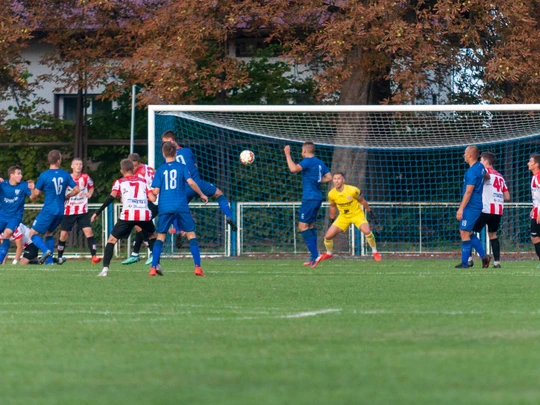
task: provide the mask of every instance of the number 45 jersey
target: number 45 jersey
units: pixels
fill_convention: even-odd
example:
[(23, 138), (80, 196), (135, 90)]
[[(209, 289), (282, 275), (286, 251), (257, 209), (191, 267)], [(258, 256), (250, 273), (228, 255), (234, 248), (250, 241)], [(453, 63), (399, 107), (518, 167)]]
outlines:
[(189, 213), (189, 207), (186, 195), (186, 187), (189, 187), (186, 182), (188, 178), (191, 178), (190, 173), (186, 165), (176, 161), (163, 163), (157, 170), (152, 185), (153, 188), (159, 188), (159, 205), (158, 203), (159, 214), (170, 213)]
[(112, 188), (112, 191), (117, 193), (121, 197), (122, 207), (122, 211), (120, 215), (120, 219), (128, 221), (149, 221), (151, 218), (151, 213), (148, 207), (148, 196), (151, 192), (145, 180), (142, 178), (135, 176), (126, 176), (115, 181)]
[(484, 184), (482, 199), (483, 203), (483, 213), (499, 215), (503, 215), (504, 193), (508, 191), (504, 178), (500, 173), (493, 169), (487, 168), (487, 172), (490, 176), (490, 179), (486, 182)]

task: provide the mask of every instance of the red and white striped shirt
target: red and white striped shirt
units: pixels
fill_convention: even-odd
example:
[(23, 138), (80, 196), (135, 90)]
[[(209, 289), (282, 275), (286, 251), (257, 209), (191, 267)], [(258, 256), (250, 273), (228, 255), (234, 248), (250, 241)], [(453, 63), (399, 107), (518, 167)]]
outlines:
[(112, 191), (117, 193), (121, 197), (121, 201), (123, 205), (120, 219), (130, 221), (149, 221), (151, 218), (151, 213), (148, 207), (148, 196), (151, 192), (145, 180), (140, 177), (134, 176), (128, 176), (117, 180), (113, 185)]
[[(30, 229), (25, 225), (21, 223), (17, 228), (12, 234), (9, 241), (13, 241), (22, 239), (23, 245), (24, 249), (25, 248), (32, 243), (30, 236)], [(3, 233), (1, 234), (0, 235), (0, 240), (4, 239)]]
[[(73, 174), (71, 175), (74, 180), (77, 184), (79, 186), (80, 192), (66, 201), (65, 206), (64, 215), (71, 215), (84, 214), (88, 212), (88, 199), (86, 195), (89, 190), (93, 189), (94, 185), (93, 181), (88, 174), (82, 173), (79, 178), (75, 178)], [(73, 188), (68, 188), (65, 192), (70, 192)]]
[(140, 163), (139, 167), (134, 174), (134, 175), (141, 178), (145, 180), (149, 188), (152, 189), (152, 187), (151, 187), (155, 174), (155, 170), (151, 167), (145, 164)]
[(533, 205), (533, 209), (531, 213), (531, 218), (533, 219), (537, 219), (539, 215), (540, 205), (540, 172), (538, 172), (532, 177), (531, 184), (532, 199)]
[(503, 215), (504, 193), (508, 191), (505, 181), (502, 175), (493, 168), (486, 168), (487, 173), (490, 175), (490, 179), (484, 183), (482, 199), (483, 203), (483, 213), (499, 215)]

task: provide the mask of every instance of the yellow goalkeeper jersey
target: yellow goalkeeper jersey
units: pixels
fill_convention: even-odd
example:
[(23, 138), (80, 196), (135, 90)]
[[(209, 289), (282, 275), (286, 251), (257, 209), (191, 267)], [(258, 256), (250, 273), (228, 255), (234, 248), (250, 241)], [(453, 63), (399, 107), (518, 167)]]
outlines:
[(343, 190), (340, 192), (335, 188), (331, 190), (328, 194), (328, 199), (331, 204), (335, 204), (338, 209), (340, 214), (350, 215), (354, 215), (363, 212), (361, 206), (361, 205), (357, 199), (361, 193), (359, 188), (345, 184)]

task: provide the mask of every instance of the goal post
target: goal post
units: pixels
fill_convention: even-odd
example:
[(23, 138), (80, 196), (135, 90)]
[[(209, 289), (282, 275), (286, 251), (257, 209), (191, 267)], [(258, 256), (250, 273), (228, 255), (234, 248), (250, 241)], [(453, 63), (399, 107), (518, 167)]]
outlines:
[[(496, 169), (502, 173), (508, 184), (514, 204), (506, 211), (500, 233), (502, 252), (520, 253), (529, 251), (528, 214), (530, 173), (526, 167), (530, 155), (540, 150), (540, 104), (519, 105), (295, 106), (236, 106), (150, 105), (148, 111), (148, 163), (157, 167), (162, 163), (160, 135), (167, 130), (175, 131), (180, 144), (193, 150), (202, 178), (215, 184), (229, 200), (236, 215), (240, 203), (269, 203), (266, 209), (253, 209), (242, 212), (239, 234), (232, 236), (232, 253), (271, 255), (292, 254), (306, 254), (290, 226), (299, 220), (290, 209), (280, 209), (279, 203), (300, 202), (302, 194), (301, 175), (289, 173), (283, 152), (284, 145), (291, 145), (293, 159), (299, 163), (302, 142), (309, 141), (316, 143), (316, 153), (333, 171), (346, 173), (346, 183), (359, 187), (367, 200), (377, 207), (378, 223), (373, 225), (379, 248), (383, 253), (410, 254), (427, 254), (456, 251), (459, 247), (458, 223), (455, 218), (456, 204), (460, 202), (463, 176), (467, 166), (463, 159), (464, 147), (475, 144), (483, 151), (491, 151), (497, 156)], [(217, 210), (195, 224), (204, 250), (204, 239), (208, 237), (213, 245), (230, 237), (221, 213)], [(328, 225), (327, 210), (322, 208), (318, 223), (319, 249), (323, 249), (322, 237)], [(337, 242), (337, 250), (352, 255), (350, 233), (344, 233)], [(246, 149), (253, 150), (256, 161), (250, 165), (242, 165), (239, 160), (240, 152)], [(329, 187), (322, 186), (325, 195)]]

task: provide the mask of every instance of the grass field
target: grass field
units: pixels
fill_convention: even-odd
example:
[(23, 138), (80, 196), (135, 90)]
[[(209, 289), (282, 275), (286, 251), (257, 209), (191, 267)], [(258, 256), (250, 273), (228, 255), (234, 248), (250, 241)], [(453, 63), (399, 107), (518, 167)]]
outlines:
[(300, 260), (204, 260), (205, 278), (194, 277), (191, 261), (163, 261), (166, 276), (149, 278), (144, 264), (125, 266), (113, 262), (108, 278), (95, 277), (101, 268), (86, 261), (69, 261), (62, 266), (4, 266), (0, 272), (0, 400), (2, 404), (416, 404), (540, 404), (540, 273), (535, 262), (503, 263), (503, 269), (473, 268), (462, 272), (453, 268), (457, 261), (387, 261), (377, 263), (370, 261), (334, 260), (323, 262), (315, 269), (303, 268)]

